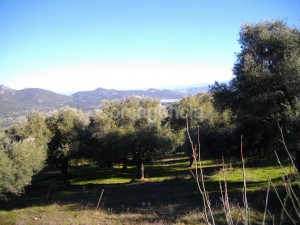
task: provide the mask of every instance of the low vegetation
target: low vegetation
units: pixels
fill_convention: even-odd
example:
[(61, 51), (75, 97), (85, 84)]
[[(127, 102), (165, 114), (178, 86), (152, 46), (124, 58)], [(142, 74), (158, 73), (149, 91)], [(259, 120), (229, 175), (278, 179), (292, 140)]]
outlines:
[[(146, 166), (147, 178), (142, 181), (135, 179), (135, 166), (128, 166), (127, 174), (122, 173), (122, 166), (108, 169), (102, 169), (96, 166), (81, 166), (71, 167), (70, 172), (71, 176), (70, 180), (71, 186), (65, 187), (57, 171), (45, 171), (34, 177), (32, 185), (26, 190), (26, 194), (20, 197), (9, 197), (9, 201), (1, 201), (1, 207), (0, 218), (3, 224), (11, 224), (21, 222), (28, 224), (70, 224), (100, 224), (145, 224), (149, 223), (162, 224), (206, 224), (203, 212), (202, 199), (199, 194), (195, 181), (191, 173), (196, 168), (189, 168), (189, 158), (182, 153), (158, 160)], [(252, 224), (261, 224), (267, 191), (269, 178), (277, 186), (282, 184), (281, 178), (285, 173), (285, 169), (292, 169), (288, 164), (281, 168), (273, 158), (262, 160), (259, 165), (247, 167), (246, 171), (248, 179), (248, 197), (251, 210), (251, 218)], [(219, 181), (223, 171), (222, 166), (219, 162), (215, 163), (210, 160), (203, 160), (202, 163), (205, 176), (205, 183), (214, 207), (213, 212), (218, 224), (226, 224), (224, 215), (220, 203)], [(229, 198), (233, 205), (233, 216), (236, 216), (235, 220), (239, 220), (238, 204), (241, 204), (242, 197), (243, 177), (239, 160), (227, 162), (228, 174), (227, 178)], [(281, 212), (279, 203), (273, 189), (270, 193), (271, 206), (269, 210), (271, 215), (267, 214), (267, 222), (272, 221), (272, 215), (277, 219)], [(102, 189), (104, 191), (98, 209), (96, 209)], [(255, 160), (245, 163), (251, 165)], [(268, 170), (268, 174), (263, 173)]]

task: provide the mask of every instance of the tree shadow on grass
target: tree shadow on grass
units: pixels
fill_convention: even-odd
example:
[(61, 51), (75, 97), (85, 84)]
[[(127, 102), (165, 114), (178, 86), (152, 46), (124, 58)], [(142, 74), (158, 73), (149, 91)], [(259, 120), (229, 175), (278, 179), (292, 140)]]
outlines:
[[(130, 182), (135, 176), (136, 169), (130, 166), (126, 174), (122, 174), (120, 168), (101, 169), (97, 167), (89, 167), (71, 168), (70, 172), (73, 176), (71, 178), (72, 183), (77, 185), (64, 186), (62, 182), (61, 176), (57, 171), (40, 174), (34, 178), (32, 185), (26, 188), (25, 194), (19, 197), (14, 196), (10, 196), (7, 201), (0, 201), (0, 209), (9, 211), (15, 209), (23, 209), (34, 206), (48, 206), (54, 204), (64, 205), (69, 211), (78, 211), (84, 209), (96, 209), (102, 190), (105, 190), (98, 208), (102, 210), (112, 210), (115, 214), (119, 214), (129, 212), (156, 215), (155, 221), (166, 220), (175, 221), (177, 217), (172, 214), (184, 214), (193, 209), (203, 209), (202, 198), (199, 192), (194, 178), (188, 179), (188, 174), (192, 178), (190, 170), (194, 171), (194, 169), (186, 167), (185, 159), (167, 161), (162, 165), (153, 165), (146, 166), (145, 171), (149, 177), (157, 178), (161, 178), (163, 181), (155, 181), (147, 180), (143, 182)], [(249, 203), (252, 209), (264, 210), (264, 204), (267, 183), (264, 180), (259, 182), (247, 182)], [(220, 195), (220, 185), (219, 181), (211, 180), (205, 180), (206, 190), (210, 192), (210, 197), (213, 207), (220, 208), (221, 204)], [(242, 205), (242, 189), (243, 185), (241, 181), (232, 182), (228, 181), (228, 186), (229, 196), (233, 204)], [(221, 169), (221, 165), (212, 165), (203, 169), (206, 178), (216, 173)], [(274, 212), (281, 208), (275, 193), (270, 193), (270, 207)], [(129, 180), (125, 183), (105, 184), (106, 183), (97, 184), (98, 180), (105, 179), (118, 179)], [(142, 221), (152, 221), (154, 217), (136, 219)], [(278, 177), (272, 181), (277, 184), (281, 178)], [(281, 189), (280, 192), (284, 193), (284, 189)], [(164, 180), (167, 176), (169, 180)], [(174, 165), (177, 161), (178, 166)]]
[[(159, 182), (147, 182), (123, 184), (95, 184), (66, 186), (62, 185), (52, 185), (52, 186), (33, 184), (32, 186), (28, 187), (25, 194), (18, 197), (12, 196), (6, 201), (0, 201), (1, 209), (8, 210), (24, 208), (33, 206), (48, 205), (53, 203), (66, 204), (75, 204), (84, 207), (96, 207), (98, 201), (102, 190), (104, 189), (103, 197), (101, 200), (101, 206), (108, 208), (112, 208), (116, 211), (121, 211), (121, 209), (125, 207), (133, 209), (144, 207), (143, 203), (150, 204), (151, 207), (156, 206), (172, 204), (178, 204), (183, 207), (201, 207), (202, 198), (199, 193), (194, 179), (172, 179)], [(217, 181), (205, 181), (206, 190), (210, 192), (211, 198), (220, 198), (219, 187), (220, 183)], [(234, 195), (241, 192), (243, 186), (242, 182), (228, 182), (228, 191)], [(248, 187), (261, 185), (265, 182), (247, 182)], [(256, 191), (252, 193), (258, 193)]]
[[(172, 179), (159, 182), (152, 182), (148, 181), (125, 184), (96, 184), (65, 186), (61, 184), (52, 185), (49, 193), (50, 186), (46, 185), (41, 185), (41, 183), (35, 183), (27, 189), (25, 194), (19, 197), (12, 197), (7, 201), (0, 201), (1, 210), (25, 209), (33, 206), (38, 207), (49, 206), (53, 204), (64, 206), (64, 210), (74, 211), (89, 210), (95, 211), (102, 191), (105, 190), (99, 205), (99, 210), (103, 210), (111, 212), (115, 215), (122, 215), (128, 213), (133, 217), (128, 220), (144, 222), (163, 221), (175, 222), (178, 217), (187, 213), (192, 210), (203, 208), (202, 199), (194, 179)], [(256, 210), (263, 211), (265, 205), (266, 187), (255, 191), (249, 191), (247, 196), (251, 210)], [(219, 181), (214, 181), (206, 180), (205, 185), (210, 197), (213, 209), (220, 209), (221, 205), (219, 185)], [(243, 206), (242, 199), (242, 182), (228, 182), (228, 190), (231, 204)], [(270, 211), (280, 214), (280, 204), (274, 192), (270, 192), (269, 207)], [(264, 182), (247, 182), (247, 187), (256, 186), (264, 186)], [(284, 188), (278, 188), (279, 193), (284, 197)], [(280, 178), (272, 181), (276, 183)], [(146, 216), (139, 217), (141, 214)]]

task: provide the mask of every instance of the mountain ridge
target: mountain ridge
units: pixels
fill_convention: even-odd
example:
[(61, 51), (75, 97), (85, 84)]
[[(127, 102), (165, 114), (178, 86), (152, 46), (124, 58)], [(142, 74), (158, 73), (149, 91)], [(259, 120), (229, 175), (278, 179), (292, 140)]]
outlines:
[(70, 95), (59, 94), (45, 89), (37, 88), (25, 88), (20, 90), (16, 90), (1, 84), (0, 87), (0, 117), (4, 118), (12, 116), (25, 115), (32, 110), (36, 110), (46, 112), (66, 106), (69, 106), (87, 111), (99, 107), (103, 100), (107, 100), (120, 99), (129, 95), (139, 97), (149, 97), (162, 100), (167, 99), (175, 100), (180, 99), (189, 94), (194, 94), (198, 91), (208, 90), (205, 88), (194, 88), (187, 89), (184, 93), (176, 90), (163, 89), (163, 90), (152, 88), (145, 90), (124, 90), (108, 89), (100, 87), (94, 90), (88, 91), (82, 91), (76, 92)]
[(0, 84), (0, 116), (18, 115), (34, 109), (45, 111), (56, 109), (64, 106), (68, 106), (87, 110), (98, 107), (103, 100), (120, 99), (128, 95), (150, 97), (158, 99), (168, 98), (173, 99), (183, 98), (184, 94), (179, 92), (168, 90), (159, 90), (154, 88), (147, 90), (121, 90), (100, 88), (90, 91), (85, 91), (77, 92), (69, 96), (53, 92), (45, 89), (37, 88), (25, 88), (20, 90), (16, 90)]
[(152, 88), (145, 90), (119, 90), (113, 89), (97, 88), (97, 89), (90, 91), (85, 91), (77, 92), (71, 95), (73, 97), (76, 99), (86, 100), (93, 101), (105, 100), (120, 99), (126, 96), (130, 95), (140, 97), (149, 97), (157, 99), (178, 99), (183, 98), (185, 94), (180, 92), (166, 89), (162, 90)]

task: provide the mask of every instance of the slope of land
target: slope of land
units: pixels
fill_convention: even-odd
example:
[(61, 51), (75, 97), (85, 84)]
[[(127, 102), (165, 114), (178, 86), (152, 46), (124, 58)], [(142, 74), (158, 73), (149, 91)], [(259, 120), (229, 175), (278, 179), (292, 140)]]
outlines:
[[(28, 187), (25, 194), (19, 197), (10, 197), (6, 200), (0, 202), (0, 221), (5, 224), (129, 224), (207, 224), (204, 219), (202, 197), (199, 192), (195, 179), (191, 175), (190, 170), (196, 171), (188, 166), (190, 159), (183, 154), (178, 154), (173, 156), (159, 160), (144, 168), (148, 178), (144, 182), (134, 180), (136, 170), (135, 166), (129, 166), (127, 173), (121, 173), (122, 167), (101, 169), (95, 165), (74, 167), (71, 171), (71, 186), (64, 186), (60, 173), (56, 171), (45, 171), (35, 177), (31, 186)], [(290, 167), (284, 164), (282, 169), (274, 159), (261, 159), (261, 162), (253, 161), (253, 165), (247, 164), (246, 172), (247, 176), (247, 195), (251, 210), (251, 224), (262, 224), (266, 193), (269, 179), (276, 185), (281, 185), (281, 178)], [(210, 194), (216, 224), (227, 224), (222, 210), (220, 196), (219, 181), (223, 179), (222, 163), (206, 160), (202, 162), (206, 189)], [(242, 205), (243, 172), (239, 160), (236, 161), (226, 162), (227, 167), (227, 188), (230, 200), (233, 205), (233, 219), (238, 224), (242, 224), (242, 218), (238, 216)], [(270, 190), (268, 212), (266, 216), (266, 224), (271, 224), (274, 215), (275, 222), (280, 220), (281, 207), (274, 190)], [(103, 195), (100, 200), (100, 195), (103, 190)]]

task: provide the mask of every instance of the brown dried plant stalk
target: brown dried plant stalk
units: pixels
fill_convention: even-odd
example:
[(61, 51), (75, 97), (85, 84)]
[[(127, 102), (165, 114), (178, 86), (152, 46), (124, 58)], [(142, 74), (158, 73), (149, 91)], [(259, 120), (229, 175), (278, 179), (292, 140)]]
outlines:
[[(192, 156), (195, 161), (196, 161), (195, 166), (196, 164), (195, 173), (191, 170), (191, 172), (197, 183), (198, 188), (203, 200), (204, 210), (204, 218), (207, 224), (210, 225), (212, 224), (215, 225), (215, 221), (211, 206), (210, 200), (209, 197), (209, 193), (206, 191), (204, 178), (202, 165), (201, 160), (201, 150), (199, 134), (199, 128), (198, 131), (198, 149), (197, 146), (193, 142), (189, 132), (189, 128), (188, 117), (186, 119), (186, 125), (187, 133), (192, 149)], [(197, 151), (198, 153), (198, 159), (197, 156)], [(199, 163), (199, 168), (198, 165), (198, 161)]]

